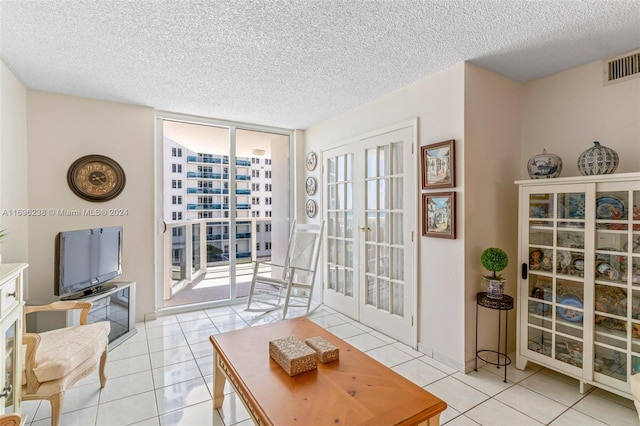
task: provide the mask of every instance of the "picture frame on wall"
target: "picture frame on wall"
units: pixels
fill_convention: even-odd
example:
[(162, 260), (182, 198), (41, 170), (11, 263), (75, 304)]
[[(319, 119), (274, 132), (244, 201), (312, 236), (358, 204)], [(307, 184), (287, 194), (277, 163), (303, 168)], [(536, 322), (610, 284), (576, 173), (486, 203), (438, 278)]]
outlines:
[(451, 188), (455, 187), (455, 139), (445, 141), (432, 144), (421, 147), (421, 163), (422, 189), (428, 189)]
[(456, 223), (456, 217), (455, 192), (441, 192), (439, 193), (428, 193), (422, 194), (422, 235), (428, 237), (455, 239)]

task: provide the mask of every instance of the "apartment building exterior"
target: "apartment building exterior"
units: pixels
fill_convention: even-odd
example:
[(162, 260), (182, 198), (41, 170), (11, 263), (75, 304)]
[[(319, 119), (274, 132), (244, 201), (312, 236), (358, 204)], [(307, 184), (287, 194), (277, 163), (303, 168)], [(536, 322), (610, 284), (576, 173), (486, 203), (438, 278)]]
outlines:
[[(235, 176), (226, 153), (201, 153), (192, 151), (166, 135), (163, 140), (164, 148), (163, 174), (164, 186), (164, 219), (167, 224), (172, 224), (172, 258), (174, 264), (184, 259), (185, 236), (184, 227), (175, 225), (206, 222), (207, 265), (228, 261), (230, 254), (231, 233), (229, 220), (231, 212), (232, 203), (235, 203), (236, 215), (235, 243), (236, 251), (236, 259), (251, 259), (252, 246), (255, 242), (256, 257), (268, 257), (271, 252), (271, 207), (272, 203), (271, 160), (268, 154), (254, 157), (237, 157), (235, 163)], [(194, 240), (200, 235), (191, 235)], [(235, 186), (235, 195), (231, 190)]]

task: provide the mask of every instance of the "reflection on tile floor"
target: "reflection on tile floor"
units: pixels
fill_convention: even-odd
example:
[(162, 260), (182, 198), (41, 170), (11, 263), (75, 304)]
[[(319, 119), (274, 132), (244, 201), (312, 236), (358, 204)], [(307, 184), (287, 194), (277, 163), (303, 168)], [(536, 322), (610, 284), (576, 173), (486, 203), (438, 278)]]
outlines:
[[(254, 425), (245, 408), (227, 383), (223, 408), (214, 414), (212, 408), (212, 348), (208, 339), (210, 335), (279, 320), (282, 312), (263, 313), (245, 312), (244, 305), (209, 309), (161, 317), (156, 320), (138, 324), (138, 333), (110, 352), (106, 371), (108, 378), (106, 387), (100, 391), (97, 372), (79, 382), (66, 392), (61, 425), (102, 426), (136, 425), (141, 426), (208, 426), (214, 423), (224, 425)], [(503, 383), (503, 370), (489, 365), (469, 374), (463, 374), (394, 340), (326, 307), (321, 306), (309, 316), (315, 322), (447, 402), (448, 408), (441, 416), (441, 423), (449, 426), (478, 425), (551, 425), (555, 426), (584, 425), (640, 425), (632, 401), (598, 389), (580, 395), (578, 382), (546, 369), (532, 368), (522, 371), (509, 366), (508, 383)], [(47, 401), (23, 401), (23, 414), (28, 415), (25, 425), (42, 426), (50, 425), (50, 409)]]

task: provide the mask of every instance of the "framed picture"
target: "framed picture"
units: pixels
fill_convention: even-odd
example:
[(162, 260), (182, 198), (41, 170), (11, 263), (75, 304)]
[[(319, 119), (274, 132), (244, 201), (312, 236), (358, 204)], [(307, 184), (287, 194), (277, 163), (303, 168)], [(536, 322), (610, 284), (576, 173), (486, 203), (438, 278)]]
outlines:
[(455, 197), (456, 192), (444, 192), (436, 193), (422, 194), (422, 236), (455, 239), (455, 224), (456, 220)]
[(455, 155), (454, 144), (455, 140), (449, 140), (421, 147), (421, 157), (422, 189), (452, 188), (455, 187)]

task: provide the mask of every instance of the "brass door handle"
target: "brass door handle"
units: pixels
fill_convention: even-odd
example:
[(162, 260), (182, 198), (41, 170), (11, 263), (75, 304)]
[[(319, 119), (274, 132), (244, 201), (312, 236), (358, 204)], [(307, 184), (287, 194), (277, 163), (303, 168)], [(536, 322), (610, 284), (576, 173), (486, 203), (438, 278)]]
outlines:
[(360, 232), (364, 232), (365, 230), (370, 231), (371, 229), (370, 227), (360, 226), (359, 228)]

